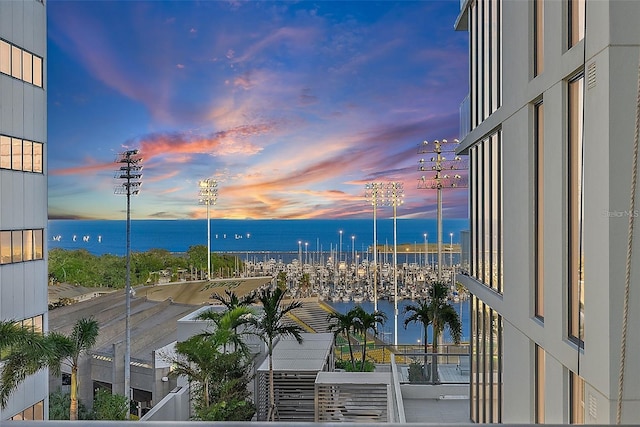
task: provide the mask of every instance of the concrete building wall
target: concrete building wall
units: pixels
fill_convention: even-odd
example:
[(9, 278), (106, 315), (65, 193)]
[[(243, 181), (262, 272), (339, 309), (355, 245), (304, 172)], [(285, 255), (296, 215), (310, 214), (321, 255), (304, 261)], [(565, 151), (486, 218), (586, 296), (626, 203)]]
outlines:
[[(46, 160), (47, 127), (46, 104), (46, 4), (37, 0), (0, 1), (0, 41), (28, 55), (34, 55), (42, 59), (41, 74), (41, 85), (29, 80), (28, 74), (16, 76), (0, 71), (0, 136), (14, 138), (24, 141), (35, 142), (42, 147), (42, 170), (37, 172), (5, 167), (0, 170), (0, 231), (42, 230), (42, 254), (39, 259), (24, 261), (4, 260), (0, 267), (0, 319), (30, 322), (34, 321), (46, 331), (47, 327), (47, 265), (46, 261), (47, 195)], [(38, 404), (35, 417), (47, 416), (48, 408), (47, 397), (48, 393), (47, 372), (41, 372), (27, 379), (11, 397), (6, 408), (0, 411), (0, 420), (15, 417), (34, 417), (31, 406)]]
[[(461, 151), (466, 151), (495, 129), (502, 130), (503, 188), (504, 289), (500, 295), (472, 277), (460, 278), (470, 291), (504, 317), (502, 423), (535, 422), (535, 345), (545, 350), (544, 387), (545, 423), (567, 423), (570, 419), (569, 372), (574, 373), (584, 380), (584, 399), (581, 411), (586, 423), (615, 423), (621, 350), (621, 340), (629, 216), (637, 217), (640, 210), (629, 212), (640, 49), (640, 2), (629, 0), (610, 1), (586, 0), (586, 37), (568, 49), (568, 6), (566, 1), (544, 1), (544, 69), (538, 77), (533, 74), (534, 2), (502, 0), (502, 106), (463, 138)], [(568, 149), (568, 80), (578, 73), (584, 73), (583, 177), (584, 325), (583, 349), (568, 337), (569, 275), (569, 190)], [(543, 247), (544, 319), (535, 318), (535, 201), (534, 102), (540, 99), (544, 101), (544, 150)], [(627, 355), (640, 355), (640, 301), (634, 293), (640, 282), (640, 240), (635, 236), (632, 262), (631, 293), (627, 338)], [(627, 357), (624, 381), (623, 422), (634, 423), (640, 418), (640, 368)], [(466, 2), (463, 7), (475, 7), (479, 2)]]

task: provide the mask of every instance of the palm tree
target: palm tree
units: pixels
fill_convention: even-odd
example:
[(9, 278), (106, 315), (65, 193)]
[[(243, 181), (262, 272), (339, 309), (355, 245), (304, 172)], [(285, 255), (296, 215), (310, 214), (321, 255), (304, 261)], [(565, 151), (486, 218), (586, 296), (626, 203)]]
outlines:
[(0, 354), (6, 358), (0, 377), (0, 407), (5, 408), (8, 402), (8, 398), (18, 385), (28, 376), (36, 373), (43, 367), (41, 362), (46, 358), (46, 355), (50, 353), (50, 349), (43, 335), (12, 320), (0, 321)]
[(354, 320), (354, 329), (362, 333), (364, 341), (362, 356), (361, 371), (364, 371), (366, 357), (367, 341), (367, 334), (370, 329), (373, 333), (374, 337), (377, 336), (376, 324), (384, 325), (387, 319), (385, 312), (375, 311), (372, 313), (367, 313), (361, 306), (357, 306), (352, 309)]
[(42, 334), (36, 332), (29, 328), (22, 326), (15, 322), (10, 320), (0, 321), (0, 351), (4, 352), (15, 345), (25, 344), (29, 346), (39, 345), (43, 345)]
[(250, 308), (243, 306), (235, 306), (222, 313), (209, 310), (198, 315), (198, 319), (210, 321), (213, 325), (213, 332), (204, 332), (198, 335), (222, 347), (225, 352), (227, 351), (227, 345), (232, 344), (235, 352), (239, 349), (244, 353), (248, 353), (248, 349), (241, 337), (247, 332), (238, 333), (238, 328), (242, 325), (248, 323), (248, 318), (254, 313)]
[(432, 323), (431, 312), (431, 307), (428, 301), (424, 300), (419, 300), (417, 304), (407, 304), (404, 308), (404, 313), (409, 315), (405, 317), (404, 324), (405, 330), (409, 323), (421, 323), (423, 327), (424, 336), (423, 334), (424, 352), (424, 365), (426, 369), (427, 364), (428, 342), (428, 326)]
[(67, 336), (53, 332), (46, 337), (56, 344), (52, 346), (56, 349), (55, 362), (54, 366), (58, 371), (63, 363), (67, 364), (71, 368), (70, 411), (70, 420), (78, 420), (78, 376), (79, 358), (95, 345), (99, 332), (99, 324), (94, 318), (84, 318), (78, 320), (74, 325), (71, 335)]
[(327, 315), (327, 320), (329, 324), (328, 330), (334, 334), (334, 342), (337, 338), (337, 336), (341, 334), (345, 336), (347, 341), (350, 355), (350, 358), (353, 369), (355, 369), (355, 361), (350, 336), (350, 334), (354, 326), (354, 312), (353, 309), (344, 314), (337, 312), (333, 312)]
[(83, 318), (76, 322), (69, 337), (55, 332), (42, 337), (35, 341), (36, 346), (32, 347), (25, 342), (13, 346), (5, 362), (1, 377), (0, 394), (0, 402), (2, 406), (6, 405), (8, 397), (25, 378), (45, 367), (49, 367), (55, 374), (59, 374), (63, 363), (68, 365), (71, 370), (70, 420), (78, 420), (78, 396), (77, 392), (78, 380), (77, 376), (79, 357), (95, 345), (99, 330), (98, 322), (91, 318), (87, 319)]
[[(176, 349), (179, 356), (166, 358), (176, 366), (175, 372), (197, 382), (199, 398), (196, 407), (197, 418), (217, 421), (244, 420), (251, 417), (254, 412), (248, 398), (248, 393), (242, 394), (250, 380), (249, 371), (250, 353), (248, 348), (241, 338), (243, 334), (237, 334), (237, 327), (245, 323), (248, 315), (252, 313), (250, 308), (239, 306), (222, 313), (212, 312), (200, 314), (199, 318), (211, 320), (214, 324), (213, 331), (195, 335), (185, 341), (177, 343)], [(234, 344), (234, 352), (226, 352), (229, 344)], [(236, 414), (239, 418), (229, 419)]]
[(258, 301), (263, 305), (263, 314), (259, 317), (251, 317), (248, 322), (253, 326), (255, 334), (260, 337), (267, 346), (269, 361), (269, 393), (270, 405), (268, 413), (267, 420), (274, 421), (276, 408), (275, 402), (273, 368), (273, 354), (274, 342), (281, 337), (292, 336), (301, 344), (303, 340), (301, 335), (303, 328), (295, 324), (287, 324), (284, 320), (288, 313), (302, 306), (302, 302), (294, 301), (283, 307), (282, 302), (286, 292), (277, 286), (275, 289), (263, 288), (258, 295)]
[(226, 289), (225, 292), (226, 297), (214, 292), (214, 294), (210, 297), (224, 305), (227, 309), (231, 309), (242, 306), (248, 306), (256, 302), (256, 296), (254, 292), (247, 294), (240, 298), (235, 292)]
[[(447, 301), (448, 291), (448, 287), (445, 283), (435, 282), (429, 291), (430, 303), (429, 301), (431, 322), (433, 329), (433, 337), (432, 352), (437, 355), (438, 351), (438, 339), (440, 335), (447, 327), (455, 343), (459, 344), (462, 332), (462, 327), (459, 316), (454, 307)], [(432, 365), (433, 373), (432, 377), (436, 383), (439, 381), (437, 374), (437, 356), (434, 356), (434, 362)]]

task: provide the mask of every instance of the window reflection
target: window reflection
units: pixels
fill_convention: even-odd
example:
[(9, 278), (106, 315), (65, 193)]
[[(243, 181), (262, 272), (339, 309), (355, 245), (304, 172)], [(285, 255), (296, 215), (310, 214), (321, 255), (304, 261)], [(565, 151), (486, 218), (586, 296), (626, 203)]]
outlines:
[(5, 169), (10, 169), (29, 172), (43, 173), (43, 145), (42, 143), (23, 140), (19, 138), (11, 138), (5, 135), (0, 135), (0, 168)]
[(18, 263), (19, 262), (43, 259), (44, 233), (43, 229), (29, 229), (25, 230), (0, 231), (0, 264)]
[(43, 73), (42, 58), (29, 52), (24, 50), (17, 46), (13, 45), (6, 41), (0, 39), (0, 73), (6, 74), (42, 88), (42, 77)]
[(472, 310), (471, 323), (472, 336), (471, 349), (471, 417), (474, 422), (481, 423), (500, 423), (502, 419), (501, 403), (502, 399), (502, 317), (479, 299), (473, 295), (471, 305)]
[(0, 40), (0, 72), (9, 75), (11, 74), (11, 45), (3, 40)]
[(28, 83), (32, 83), (33, 71), (32, 56), (29, 52), (23, 51), (22, 64), (22, 79)]
[(582, 346), (584, 337), (584, 254), (583, 209), (583, 184), (582, 177), (583, 155), (583, 75), (569, 81), (568, 90), (568, 121), (569, 125), (568, 146), (568, 169), (569, 173), (568, 182), (568, 220), (569, 228), (568, 232), (569, 252), (569, 336)]
[(11, 75), (16, 78), (21, 78), (22, 70), (22, 60), (21, 49), (15, 46), (12, 46), (12, 60), (11, 69), (12, 71)]

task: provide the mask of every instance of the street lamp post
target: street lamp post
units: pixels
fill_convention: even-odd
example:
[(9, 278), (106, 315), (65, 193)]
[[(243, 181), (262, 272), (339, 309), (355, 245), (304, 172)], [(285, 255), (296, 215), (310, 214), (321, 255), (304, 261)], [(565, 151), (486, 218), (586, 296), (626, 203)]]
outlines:
[(438, 264), (437, 279), (440, 283), (442, 279), (442, 190), (445, 188), (463, 188), (467, 186), (467, 177), (463, 177), (457, 173), (452, 175), (448, 171), (454, 172), (467, 169), (467, 165), (462, 160), (460, 156), (455, 155), (455, 150), (460, 141), (456, 139), (449, 143), (445, 138), (442, 141), (436, 140), (430, 143), (426, 140), (419, 144), (418, 154), (432, 153), (436, 155), (428, 160), (423, 158), (419, 160), (419, 166), (418, 170), (422, 172), (433, 172), (436, 174), (432, 176), (422, 175), (418, 180), (418, 189), (433, 189), (437, 190), (437, 238)]
[(298, 259), (300, 267), (301, 269), (302, 265), (302, 243), (299, 239), (298, 244)]
[(340, 238), (339, 243), (339, 256), (338, 267), (342, 260), (342, 240), (343, 230), (339, 230), (339, 234)]
[[(142, 182), (142, 158), (138, 156), (139, 150), (129, 150), (119, 154), (116, 163), (122, 164), (116, 172), (115, 178), (124, 180), (123, 183), (115, 188), (115, 194), (126, 195), (126, 276), (125, 299), (125, 349), (124, 372), (124, 392), (129, 402), (131, 398), (130, 385), (131, 334), (131, 327), (130, 323), (131, 311), (131, 289), (130, 270), (131, 248), (131, 227), (130, 200), (131, 196), (139, 194), (140, 189)], [(130, 417), (129, 410), (127, 410), (127, 420)]]
[(207, 223), (207, 280), (211, 280), (211, 240), (210, 217), (210, 205), (215, 205), (217, 201), (217, 181), (208, 177), (207, 179), (199, 181), (199, 197), (200, 195), (199, 203), (206, 205)]

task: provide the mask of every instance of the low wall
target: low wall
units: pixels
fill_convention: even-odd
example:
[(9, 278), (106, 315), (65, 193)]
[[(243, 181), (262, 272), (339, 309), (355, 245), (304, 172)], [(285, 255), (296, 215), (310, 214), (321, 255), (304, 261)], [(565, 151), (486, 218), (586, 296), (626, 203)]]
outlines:
[(411, 384), (401, 384), (400, 386), (403, 398), (406, 399), (431, 399), (452, 398), (469, 398), (469, 384), (445, 384), (433, 385)]
[(175, 388), (157, 404), (146, 414), (142, 417), (140, 421), (188, 421), (190, 417), (189, 410), (189, 387), (188, 384), (184, 386)]

